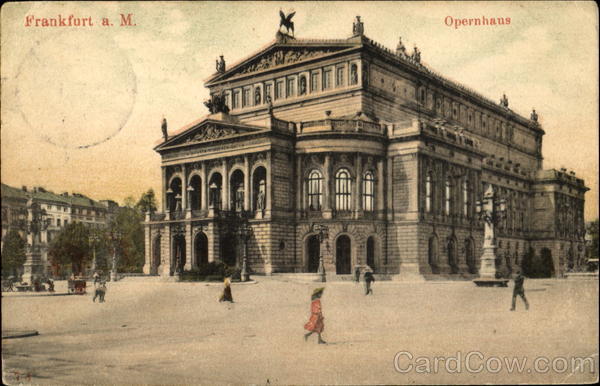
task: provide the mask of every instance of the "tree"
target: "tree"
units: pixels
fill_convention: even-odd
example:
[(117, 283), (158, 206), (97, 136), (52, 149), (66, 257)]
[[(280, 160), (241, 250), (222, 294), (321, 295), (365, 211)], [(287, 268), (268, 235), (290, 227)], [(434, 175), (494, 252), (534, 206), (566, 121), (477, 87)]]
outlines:
[(145, 262), (144, 249), (144, 243), (143, 214), (137, 209), (130, 207), (124, 207), (119, 209), (114, 221), (110, 226), (110, 230), (119, 232), (121, 236), (120, 242), (117, 244), (118, 267), (119, 271), (132, 272), (141, 272), (143, 266)]
[(82, 223), (70, 223), (65, 227), (51, 243), (48, 252), (52, 260), (54, 266), (59, 266), (70, 264), (73, 273), (81, 276), (86, 264), (91, 258), (91, 253), (89, 243), (89, 228)]
[(157, 209), (157, 204), (154, 190), (150, 188), (147, 192), (143, 193), (140, 199), (137, 203), (135, 207), (137, 209), (143, 214), (147, 212), (155, 212)]
[(2, 276), (9, 276), (10, 273), (13, 276), (18, 276), (18, 271), (23, 265), (26, 259), (26, 241), (22, 238), (17, 230), (11, 229), (5, 236), (1, 253), (2, 269)]

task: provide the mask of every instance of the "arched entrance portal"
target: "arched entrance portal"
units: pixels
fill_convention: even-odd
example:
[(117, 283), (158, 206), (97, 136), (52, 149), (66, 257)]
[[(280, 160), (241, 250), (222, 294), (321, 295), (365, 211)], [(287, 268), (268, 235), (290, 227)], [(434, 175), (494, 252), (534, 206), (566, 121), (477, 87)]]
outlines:
[(194, 253), (196, 260), (197, 267), (208, 264), (208, 238), (203, 232), (199, 232), (196, 236), (194, 242)]
[(230, 233), (221, 239), (221, 260), (227, 265), (231, 267), (236, 266), (237, 260), (237, 240), (234, 234)]
[(474, 245), (472, 239), (471, 240), (470, 238), (465, 240), (465, 255), (466, 261), (468, 268), (469, 273), (474, 274), (478, 273), (477, 272), (476, 261), (474, 250)]
[(540, 260), (539, 277), (553, 277), (555, 272), (554, 267), (554, 263), (552, 258), (552, 254), (551, 250), (547, 248), (542, 248), (540, 254)]
[(183, 271), (183, 267), (185, 266), (186, 259), (185, 236), (179, 235), (174, 237), (173, 242), (173, 252), (170, 273), (172, 276), (175, 272), (179, 271), (179, 272)]
[(448, 261), (451, 271), (452, 274), (456, 274), (459, 271), (458, 266), (457, 253), (456, 246), (456, 242), (454, 238), (450, 238), (447, 245)]
[(152, 258), (150, 270), (150, 275), (154, 275), (158, 273), (158, 267), (160, 266), (161, 262), (161, 236), (156, 236), (153, 242), (152, 251)]
[(375, 261), (375, 242), (374, 237), (370, 236), (367, 240), (366, 249), (366, 255), (367, 265), (375, 271), (376, 270)]
[(318, 235), (313, 235), (308, 238), (306, 242), (307, 244), (307, 272), (314, 273), (318, 272), (318, 269), (320, 257), (320, 241)]
[(336, 242), (336, 274), (351, 274), (351, 241), (349, 237), (345, 235), (341, 235)]

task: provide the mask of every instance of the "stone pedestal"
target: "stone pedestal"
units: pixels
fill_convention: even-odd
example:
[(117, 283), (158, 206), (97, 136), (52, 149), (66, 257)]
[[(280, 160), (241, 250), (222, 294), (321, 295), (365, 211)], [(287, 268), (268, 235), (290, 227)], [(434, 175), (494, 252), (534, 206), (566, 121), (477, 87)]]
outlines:
[(491, 245), (489, 246), (484, 246), (483, 250), (483, 254), (481, 258), (481, 266), (479, 272), (480, 278), (485, 279), (496, 279), (496, 268), (495, 264), (496, 256), (496, 245)]
[(37, 251), (29, 251), (26, 256), (26, 260), (23, 267), (24, 271), (22, 277), (22, 281), (27, 283), (32, 284), (34, 278), (42, 276), (44, 272), (44, 268), (41, 259), (41, 254)]

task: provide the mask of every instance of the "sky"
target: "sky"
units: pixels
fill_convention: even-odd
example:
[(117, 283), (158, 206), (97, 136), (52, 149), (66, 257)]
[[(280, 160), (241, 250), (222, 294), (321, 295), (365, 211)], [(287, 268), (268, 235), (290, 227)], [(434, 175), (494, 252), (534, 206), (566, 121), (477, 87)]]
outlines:
[[(279, 10), (293, 11), (297, 38), (348, 38), (351, 34), (354, 17), (360, 14), (368, 37), (394, 50), (400, 36), (410, 52), (416, 43), (423, 61), (428, 67), (496, 101), (506, 92), (511, 109), (527, 117), (535, 107), (546, 134), (543, 141), (544, 167), (573, 169), (591, 190), (586, 195), (585, 220), (598, 218), (598, 9), (593, 2), (535, 2), (189, 2), (7, 3), (1, 9), (1, 182), (14, 186), (43, 186), (58, 193), (65, 191), (82, 193), (96, 199), (112, 199), (122, 203), (126, 196), (138, 197), (149, 188), (160, 191), (160, 157), (152, 150), (161, 137), (160, 123), (165, 116), (171, 132), (208, 114), (202, 102), (209, 96), (203, 82), (214, 72), (215, 59), (222, 54), (229, 65), (246, 58), (273, 40), (279, 26)], [(511, 24), (499, 26), (447, 26), (448, 18), (511, 17)], [(35, 19), (60, 17), (91, 18), (92, 27), (35, 27)], [(131, 15), (132, 25), (121, 26), (121, 15)], [(113, 25), (101, 26), (104, 17)]]

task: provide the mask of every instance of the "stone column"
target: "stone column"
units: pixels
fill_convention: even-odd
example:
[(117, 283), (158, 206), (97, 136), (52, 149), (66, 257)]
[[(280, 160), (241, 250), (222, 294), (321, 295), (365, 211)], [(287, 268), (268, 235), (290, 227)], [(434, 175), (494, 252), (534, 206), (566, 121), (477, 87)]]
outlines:
[(303, 160), (302, 155), (297, 155), (296, 160), (296, 174), (297, 172), (296, 193), (297, 206), (296, 208), (298, 218), (303, 210), (303, 200), (304, 196), (303, 187), (303, 173), (302, 162)]
[(267, 160), (266, 181), (266, 198), (265, 213), (265, 217), (270, 218), (272, 210), (272, 197), (273, 185), (272, 170), (273, 166), (272, 157), (272, 153), (270, 149), (266, 155)]
[(394, 218), (393, 207), (393, 157), (388, 155), (387, 166), (387, 206), (388, 220), (392, 222)]
[(170, 226), (166, 225), (161, 235), (161, 264), (158, 270), (159, 275), (163, 278), (169, 278), (170, 274), (171, 263), (172, 255), (172, 242), (173, 244), (172, 236), (172, 232)]
[(222, 190), (221, 194), (222, 198), (222, 208), (225, 212), (229, 210), (229, 175), (228, 177), (229, 170), (227, 162), (227, 159), (223, 159), (222, 164)]
[(385, 208), (384, 203), (384, 164), (383, 159), (378, 159), (377, 164), (377, 192), (376, 199), (377, 217), (383, 220)]
[(201, 210), (207, 210), (208, 206), (207, 204), (208, 194), (207, 168), (207, 166), (205, 162), (203, 162), (201, 166), (201, 190), (200, 195), (201, 193)]
[(191, 222), (186, 222), (185, 227), (185, 239), (186, 243), (185, 248), (185, 252), (186, 260), (184, 266), (184, 270), (190, 271), (193, 267), (197, 265), (192, 261), (195, 257), (192, 253), (193, 246), (192, 231), (193, 233)]
[(181, 207), (183, 212), (185, 212), (187, 208), (187, 199), (188, 193), (187, 189), (188, 185), (187, 180), (187, 169), (186, 164), (182, 164), (182, 182), (181, 187), (182, 185), (181, 198)]
[(168, 213), (167, 202), (167, 194), (166, 192), (168, 189), (167, 183), (168, 184), (166, 172), (166, 167), (162, 165), (161, 169), (162, 177), (162, 196), (161, 194), (162, 201), (161, 199), (162, 205), (162, 211), (166, 213), (167, 211)]
[(243, 203), (245, 212), (246, 211), (251, 211), (250, 204), (251, 187), (250, 180), (250, 167), (249, 162), (248, 155), (245, 155), (244, 158), (244, 203)]
[(150, 220), (150, 213), (146, 211), (145, 215), (144, 234), (145, 240), (144, 238), (145, 249), (144, 253), (145, 257), (145, 263), (143, 267), (143, 273), (146, 275), (150, 275), (152, 268), (151, 266), (152, 262), (152, 254), (151, 235), (151, 231), (150, 226), (148, 223)]
[(322, 212), (323, 218), (327, 219), (331, 219), (332, 217), (330, 190), (331, 185), (330, 170), (331, 156), (328, 152), (325, 156), (324, 167), (324, 173), (323, 196), (323, 205)]
[(359, 218), (362, 217), (363, 208), (362, 197), (362, 163), (361, 155), (357, 154), (355, 158), (355, 168), (356, 174), (354, 191), (355, 199), (354, 210), (355, 218)]

